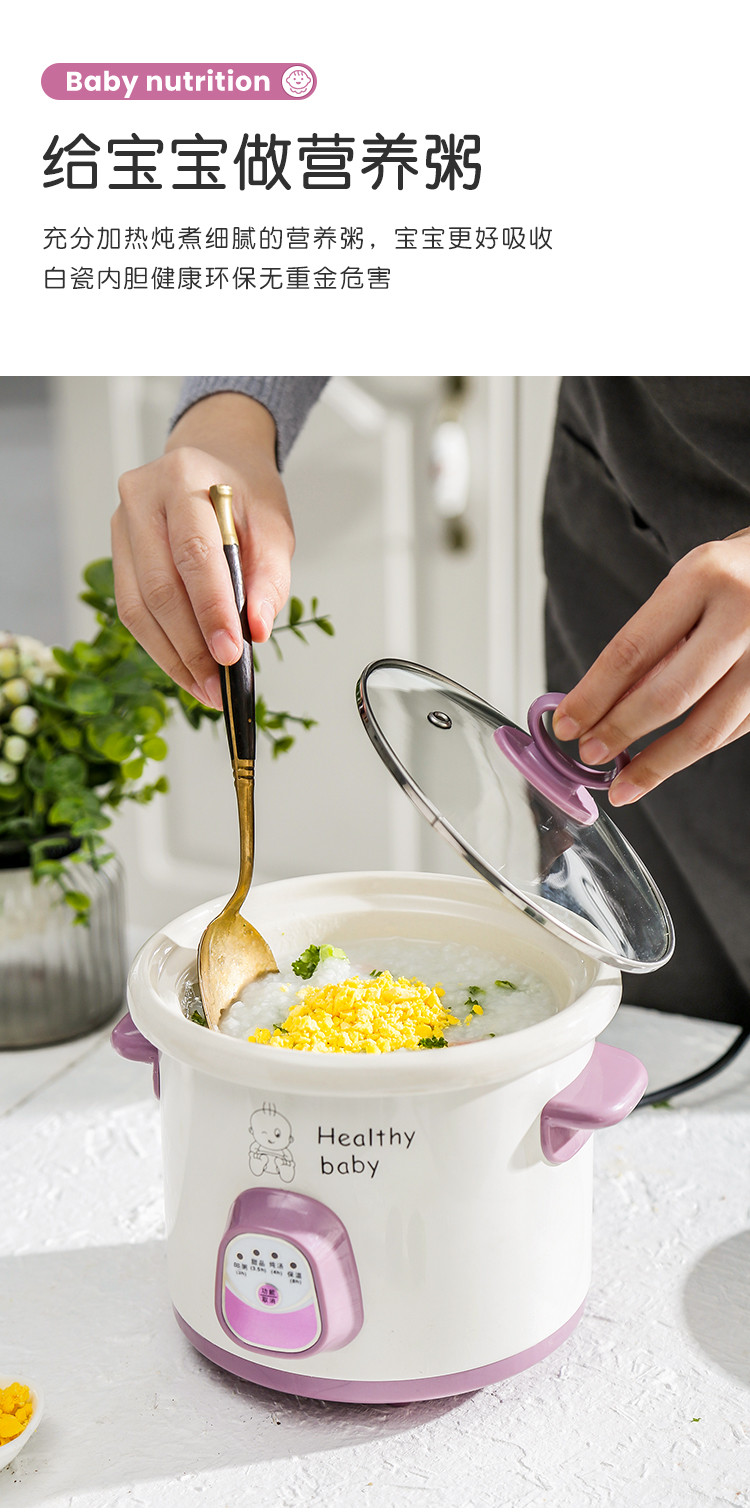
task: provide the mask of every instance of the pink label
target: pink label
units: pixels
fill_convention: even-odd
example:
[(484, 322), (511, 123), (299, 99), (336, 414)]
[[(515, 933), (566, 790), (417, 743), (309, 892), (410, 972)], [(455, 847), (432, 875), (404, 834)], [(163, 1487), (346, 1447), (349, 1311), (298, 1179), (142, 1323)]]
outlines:
[(315, 91), (317, 80), (314, 70), (302, 63), (71, 63), (52, 64), (44, 70), (41, 80), (43, 90), (50, 98), (62, 100), (204, 100), (230, 99), (247, 101), (305, 99)]

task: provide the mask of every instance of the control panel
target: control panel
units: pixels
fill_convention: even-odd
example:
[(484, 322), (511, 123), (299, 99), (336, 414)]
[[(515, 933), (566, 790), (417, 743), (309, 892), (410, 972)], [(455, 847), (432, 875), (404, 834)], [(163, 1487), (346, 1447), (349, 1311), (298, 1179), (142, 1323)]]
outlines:
[(215, 1287), (215, 1307), (219, 1322), (235, 1345), (281, 1355), (301, 1354), (341, 1348), (361, 1331), (364, 1313), (358, 1273), (350, 1238), (340, 1218), (322, 1202), (299, 1192), (259, 1186), (244, 1191), (235, 1199), (218, 1250)]
[(262, 1234), (244, 1233), (234, 1236), (225, 1247), (222, 1295), (222, 1308), (225, 1321), (233, 1334), (245, 1344), (285, 1354), (309, 1349), (319, 1339), (321, 1331), (320, 1311), (310, 1265), (300, 1250), (287, 1240)]

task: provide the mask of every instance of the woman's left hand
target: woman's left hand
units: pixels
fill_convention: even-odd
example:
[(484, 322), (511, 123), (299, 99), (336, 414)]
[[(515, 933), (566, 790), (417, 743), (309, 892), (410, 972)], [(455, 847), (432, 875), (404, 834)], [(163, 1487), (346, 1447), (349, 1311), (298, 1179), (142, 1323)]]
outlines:
[(605, 765), (636, 740), (686, 714), (682, 722), (636, 755), (611, 786), (608, 797), (615, 806), (635, 802), (672, 775), (750, 731), (750, 527), (723, 540), (700, 545), (679, 561), (643, 606), (616, 635), (554, 713), (553, 728), (559, 740), (578, 740), (581, 760), (590, 765)]

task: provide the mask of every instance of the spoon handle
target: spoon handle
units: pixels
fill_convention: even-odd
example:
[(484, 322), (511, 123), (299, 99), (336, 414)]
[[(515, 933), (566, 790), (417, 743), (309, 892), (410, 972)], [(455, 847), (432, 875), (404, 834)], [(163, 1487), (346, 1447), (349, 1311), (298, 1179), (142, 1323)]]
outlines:
[(243, 634), (243, 649), (241, 658), (232, 666), (220, 668), (224, 717), (235, 780), (253, 780), (256, 743), (254, 676), (252, 642), (248, 624), (244, 585), (238, 541), (232, 514), (232, 488), (227, 485), (214, 485), (208, 491), (217, 516)]

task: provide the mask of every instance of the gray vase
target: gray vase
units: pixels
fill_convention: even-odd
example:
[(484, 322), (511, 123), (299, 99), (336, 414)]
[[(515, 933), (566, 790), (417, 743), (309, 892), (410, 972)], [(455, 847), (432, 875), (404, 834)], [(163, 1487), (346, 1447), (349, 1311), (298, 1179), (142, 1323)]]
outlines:
[(0, 869), (0, 1049), (38, 1046), (62, 1041), (88, 1033), (110, 1019), (122, 1004), (126, 974), (123, 873), (119, 860), (114, 856), (97, 871), (84, 862), (74, 864), (75, 887), (91, 898), (90, 925), (75, 925), (73, 909), (62, 899), (59, 886), (47, 877), (34, 884), (28, 866)]

